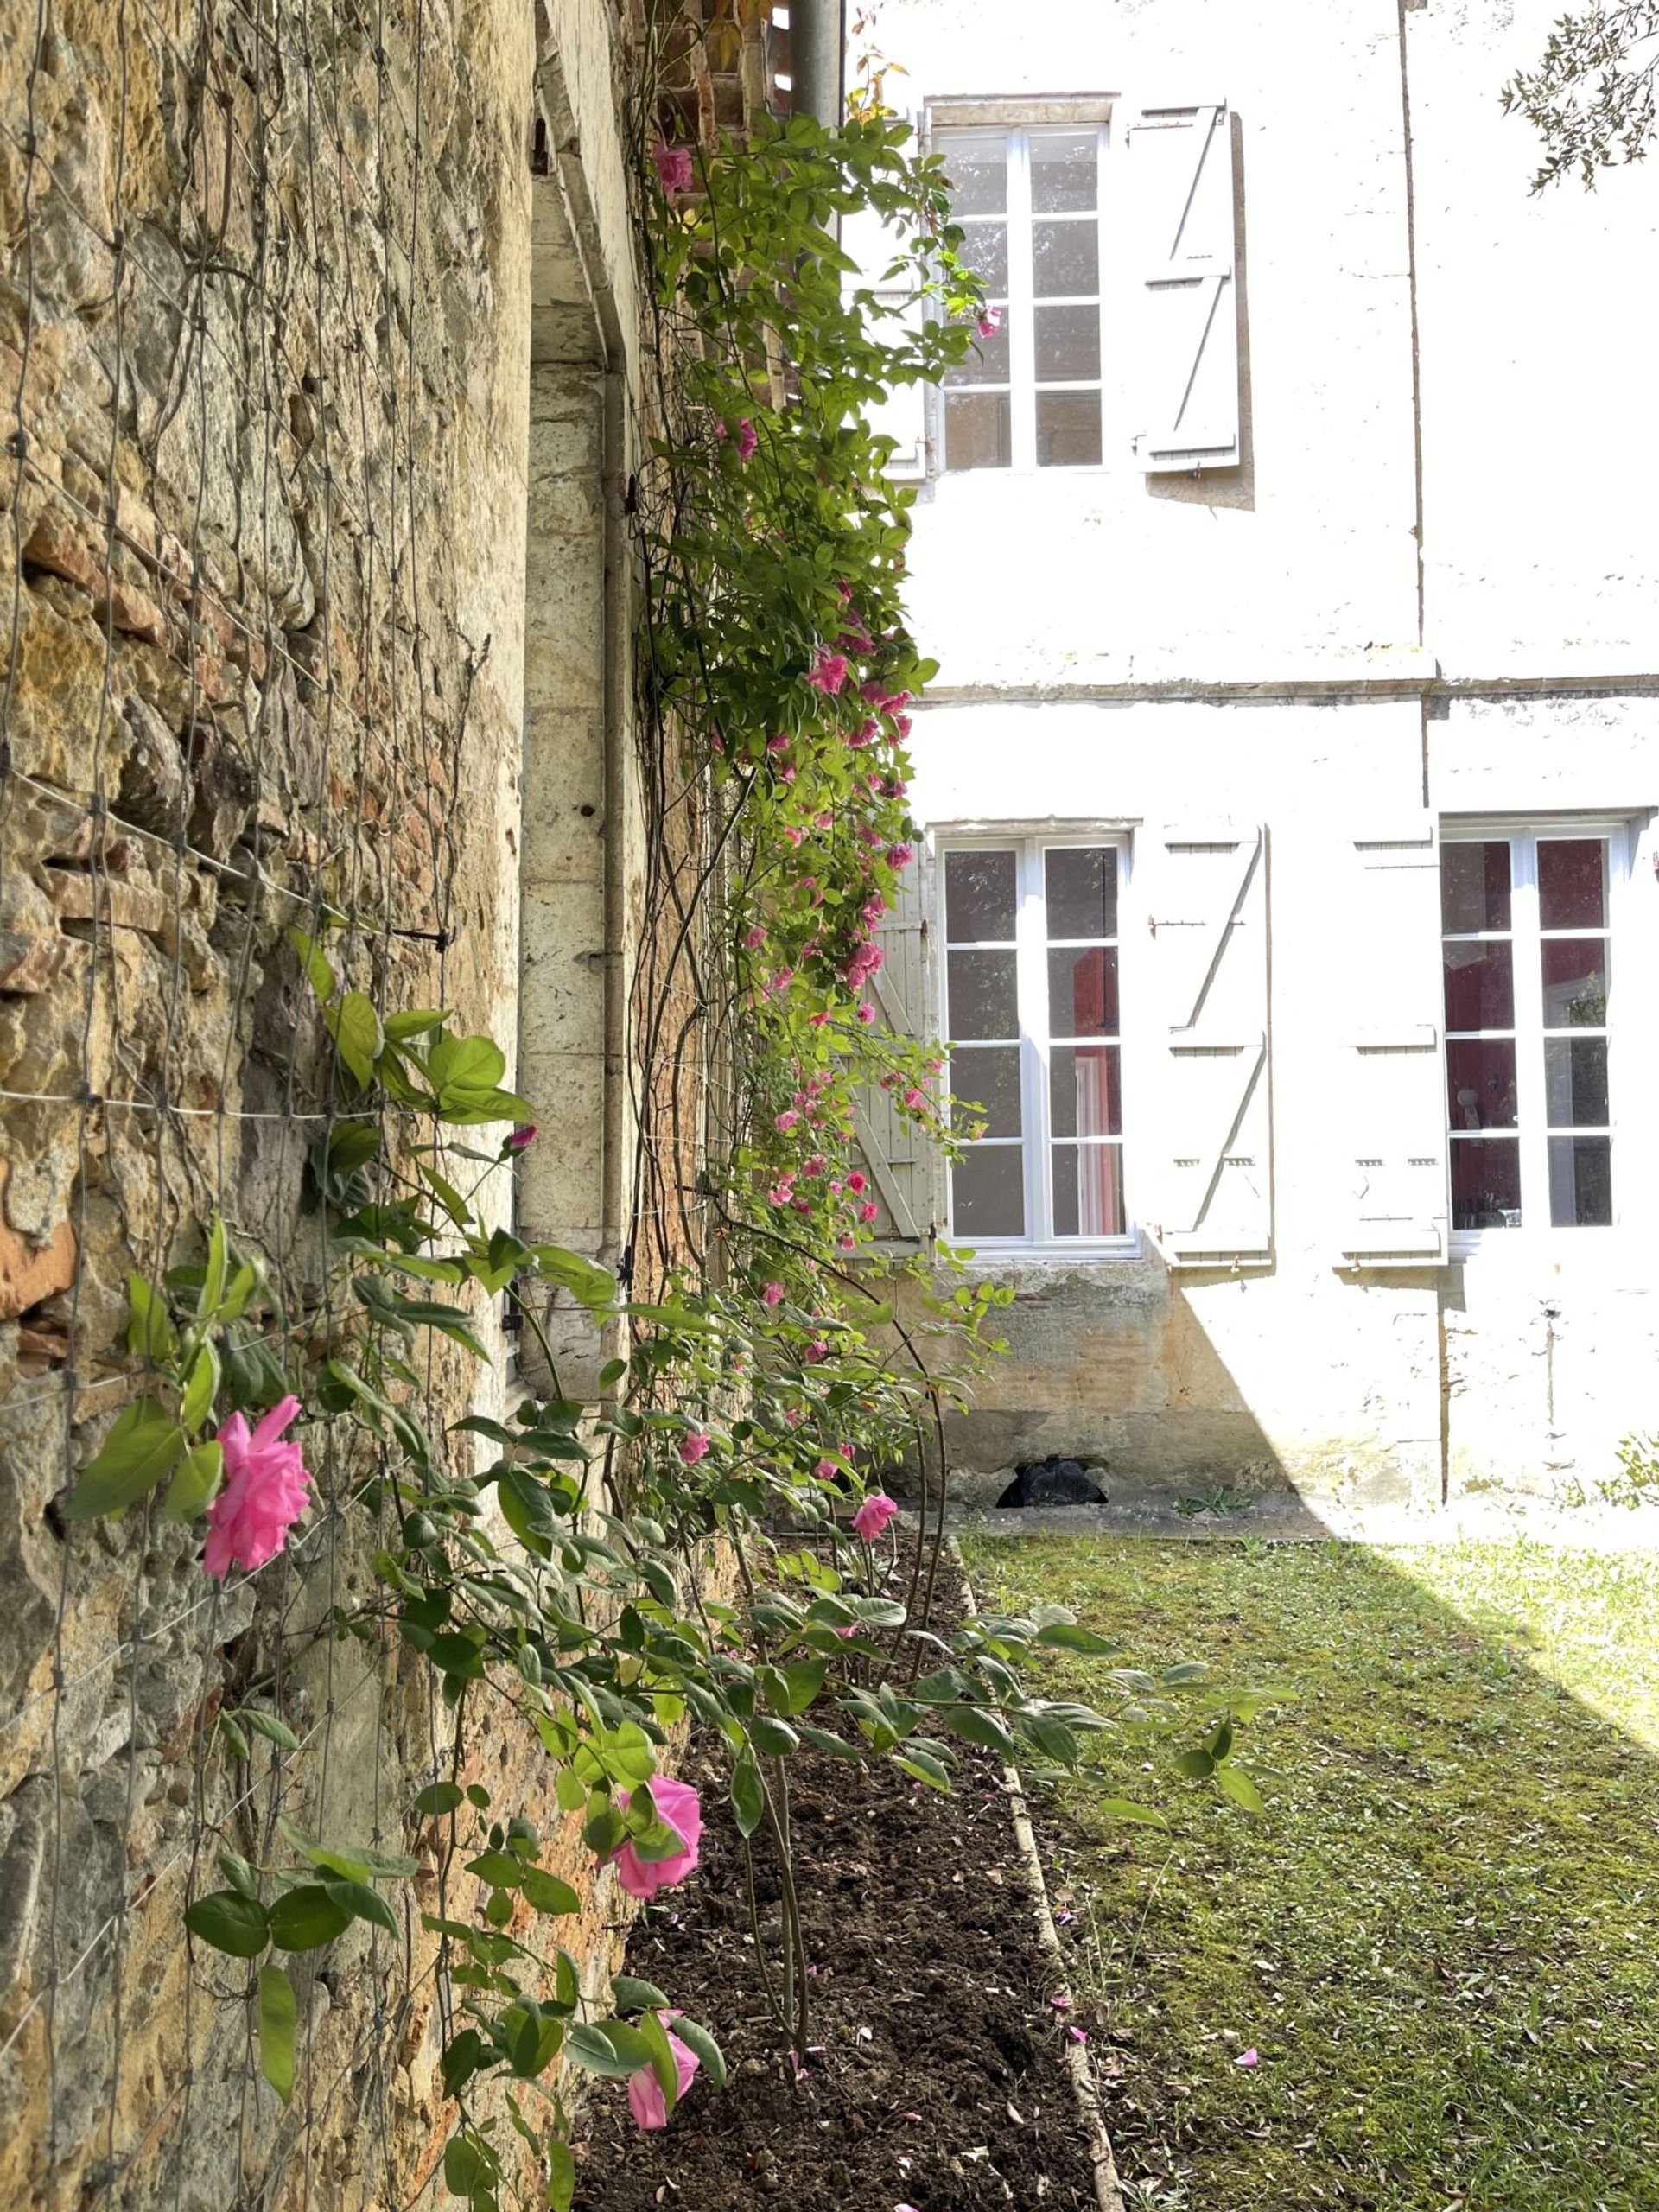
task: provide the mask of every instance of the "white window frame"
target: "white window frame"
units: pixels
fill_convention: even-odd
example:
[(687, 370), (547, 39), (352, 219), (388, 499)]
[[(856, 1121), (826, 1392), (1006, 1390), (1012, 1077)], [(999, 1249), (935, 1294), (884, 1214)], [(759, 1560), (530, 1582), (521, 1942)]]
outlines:
[[(940, 385), (937, 395), (938, 474), (965, 478), (1050, 477), (1101, 472), (1105, 467), (1113, 426), (1108, 414), (1112, 337), (1108, 317), (1113, 269), (1108, 227), (1113, 126), (1109, 110), (1066, 118), (998, 116), (982, 122), (941, 118), (931, 134), (931, 149), (948, 156), (950, 140), (957, 134), (1001, 135), (1008, 143), (1007, 203), (1004, 213), (955, 217), (965, 231), (1001, 221), (1008, 232), (1008, 284), (1006, 295), (987, 295), (987, 304), (1001, 308), (1009, 335), (1009, 382)], [(1084, 212), (1033, 219), (1031, 201), (1031, 143), (1033, 136), (1078, 136), (1090, 129), (1096, 133), (1096, 202), (1091, 215), (1096, 232), (1100, 374), (1095, 378), (1037, 385), (1035, 368), (1035, 307), (1090, 304), (1090, 296), (1058, 296), (1034, 300), (1031, 230), (1033, 219), (1083, 222), (1091, 218)], [(1008, 395), (1010, 406), (1010, 466), (953, 470), (949, 454), (949, 396), (963, 391)], [(1039, 389), (1043, 392), (1096, 391), (1100, 410), (1100, 459), (1094, 462), (1038, 464), (1035, 416)]]
[[(998, 1237), (955, 1229), (953, 1169), (945, 1164), (944, 1213), (950, 1243), (961, 1242), (982, 1256), (1016, 1254), (1028, 1258), (1136, 1257), (1142, 1248), (1133, 1215), (1126, 1152), (1131, 1124), (1128, 1095), (1131, 1019), (1124, 954), (1125, 903), (1133, 875), (1131, 834), (1121, 827), (1036, 833), (960, 830), (938, 841), (935, 851), (935, 900), (942, 956), (938, 963), (936, 1033), (946, 1039), (946, 1088), (955, 1090), (948, 1030), (950, 951), (976, 947), (950, 938), (946, 903), (947, 857), (954, 851), (1013, 851), (1016, 856), (1015, 950), (1022, 1134), (1020, 1138), (983, 1141), (1022, 1152), (1026, 1234)], [(1050, 850), (1111, 849), (1117, 855), (1118, 1029), (1115, 1036), (1099, 1040), (1118, 1047), (1122, 1133), (1099, 1143), (1117, 1148), (1126, 1225), (1122, 1235), (1060, 1236), (1052, 1229), (1050, 1163), (1052, 1140), (1050, 1102), (1046, 914), (1043, 858)], [(1014, 1040), (974, 1039), (973, 1045)]]
[[(1625, 1067), (1630, 1016), (1619, 1011), (1630, 997), (1630, 969), (1637, 937), (1630, 898), (1636, 830), (1629, 817), (1540, 816), (1440, 818), (1440, 851), (1453, 844), (1508, 842), (1510, 850), (1512, 956), (1515, 1025), (1513, 1030), (1450, 1031), (1441, 1007), (1443, 1109), (1446, 1117), (1447, 1218), (1451, 1261), (1537, 1250), (1543, 1243), (1561, 1252), (1584, 1248), (1584, 1240), (1606, 1239), (1628, 1224), (1633, 1213), (1626, 1195), (1640, 1184), (1628, 1115), (1621, 1125), (1620, 1105), (1635, 1074)], [(1607, 849), (1607, 920), (1609, 999), (1605, 1027), (1610, 1120), (1604, 1129), (1551, 1129), (1546, 1118), (1545, 1036), (1573, 1033), (1546, 1031), (1542, 1015), (1541, 944), (1548, 938), (1571, 939), (1600, 932), (1581, 929), (1541, 931), (1538, 919), (1536, 848), (1540, 841), (1603, 839)], [(1522, 1220), (1518, 1227), (1456, 1228), (1452, 1152), (1462, 1138), (1452, 1123), (1448, 1050), (1458, 1040), (1512, 1036), (1516, 1045), (1517, 1133)], [(1611, 1141), (1612, 1219), (1609, 1224), (1554, 1224), (1550, 1220), (1548, 1142), (1551, 1135), (1606, 1135)], [(1441, 945), (1493, 933), (1441, 931)]]

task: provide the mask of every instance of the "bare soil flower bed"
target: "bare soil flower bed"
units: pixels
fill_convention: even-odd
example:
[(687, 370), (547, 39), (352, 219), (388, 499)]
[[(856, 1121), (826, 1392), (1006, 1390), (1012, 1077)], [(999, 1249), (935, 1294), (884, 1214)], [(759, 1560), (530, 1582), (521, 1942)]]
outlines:
[[(996, 1760), (963, 1745), (954, 1792), (945, 1796), (878, 1761), (863, 1767), (809, 1751), (791, 1757), (789, 1773), (812, 1997), (811, 2060), (798, 2080), (760, 1992), (740, 1844), (717, 1763), (690, 1761), (687, 1777), (702, 1788), (705, 1821), (699, 1872), (644, 1916), (630, 1943), (629, 1971), (656, 1982), (720, 2038), (732, 2073), (718, 2094), (700, 2076), (661, 2133), (636, 2127), (620, 2082), (598, 2082), (591, 2092), (576, 2193), (581, 2212), (639, 2212), (664, 2205), (694, 2212), (739, 2212), (774, 2199), (798, 2212), (980, 2212), (980, 2208), (1093, 2208), (1090, 2160), (1061, 2056), (1069, 2017), (1052, 2006)], [(764, 1837), (756, 1837), (756, 1877), (761, 1925), (775, 1936), (777, 1883)]]

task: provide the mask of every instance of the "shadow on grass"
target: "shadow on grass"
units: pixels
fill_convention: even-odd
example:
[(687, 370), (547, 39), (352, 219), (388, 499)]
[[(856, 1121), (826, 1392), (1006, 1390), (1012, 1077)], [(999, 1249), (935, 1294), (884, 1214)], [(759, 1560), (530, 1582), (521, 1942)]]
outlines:
[[(1248, 1753), (1282, 1776), (1257, 1819), (1175, 1777), (1168, 1762), (1185, 1735), (1100, 1738), (1094, 1768), (1038, 1805), (1039, 1830), (1068, 1935), (1128, 2202), (1205, 2212), (1294, 2212), (1334, 2206), (1397, 2212), (1659, 2212), (1659, 2076), (1653, 2063), (1659, 1953), (1659, 1560), (1517, 1546), (1455, 1545), (1381, 1554), (1344, 1545), (1186, 1544), (1060, 1538), (965, 1545), (982, 1604), (1012, 1608), (1060, 1601), (1148, 1668), (1201, 1657), (1227, 1686), (1279, 1683), (1295, 1694), (1249, 1725)], [(1166, 1812), (1170, 1832), (1119, 1827), (1099, 1811), (1100, 1798), (1126, 1792)], [(1065, 1656), (1044, 1672), (1048, 1686), (1087, 1700), (1106, 1662)]]

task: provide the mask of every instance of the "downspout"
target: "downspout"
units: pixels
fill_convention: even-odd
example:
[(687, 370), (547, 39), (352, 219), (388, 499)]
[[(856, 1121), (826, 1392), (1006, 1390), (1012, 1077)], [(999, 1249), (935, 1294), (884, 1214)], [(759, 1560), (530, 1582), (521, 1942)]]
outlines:
[(792, 75), (791, 103), (795, 112), (811, 115), (829, 130), (837, 127), (843, 118), (844, 89), (845, 0), (791, 0), (790, 35)]
[(603, 381), (601, 442), (603, 621), (601, 693), (603, 761), (604, 1046), (602, 1108), (601, 1239), (597, 1258), (600, 1264), (614, 1271), (623, 1254), (622, 1215), (626, 1086), (626, 789), (625, 741), (629, 721), (632, 578), (626, 518), (626, 394), (620, 349), (608, 346)]

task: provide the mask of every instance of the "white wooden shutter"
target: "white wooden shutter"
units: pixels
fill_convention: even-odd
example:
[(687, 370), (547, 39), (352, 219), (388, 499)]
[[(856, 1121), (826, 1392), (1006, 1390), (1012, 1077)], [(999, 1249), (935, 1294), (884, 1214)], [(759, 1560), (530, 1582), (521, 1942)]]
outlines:
[(1436, 824), (1432, 814), (1414, 812), (1402, 819), (1375, 824), (1348, 847), (1350, 883), (1338, 916), (1349, 1026), (1344, 1046), (1346, 1065), (1336, 1111), (1352, 1153), (1343, 1206), (1340, 1252), (1351, 1266), (1425, 1267), (1442, 1264), (1448, 1254), (1446, 1122), (1441, 1052), (1440, 906)]
[(1235, 467), (1240, 460), (1233, 166), (1227, 104), (1221, 102), (1142, 106), (1132, 111), (1128, 135), (1128, 181), (1131, 225), (1139, 244), (1137, 310), (1133, 319), (1135, 453), (1148, 473)]
[(1147, 1135), (1141, 1150), (1149, 1204), (1135, 1210), (1170, 1264), (1179, 1267), (1265, 1264), (1272, 1252), (1271, 1140), (1268, 1056), (1268, 906), (1264, 835), (1257, 825), (1172, 825), (1148, 834), (1136, 863), (1150, 877), (1146, 991), (1152, 1020), (1141, 1028), (1153, 1064), (1147, 1071), (1152, 1111), (1139, 1117)]
[[(896, 446), (885, 470), (888, 477), (898, 482), (918, 482), (927, 473), (927, 401), (930, 386), (921, 382), (890, 388), (883, 399), (869, 410), (868, 419), (871, 433), (893, 438)], [(880, 304), (902, 310), (902, 334), (909, 340), (920, 336), (924, 303), (906, 291), (875, 289), (874, 296)], [(875, 327), (891, 343), (901, 337), (900, 327), (890, 320), (883, 319)]]
[[(933, 1192), (936, 1154), (913, 1118), (898, 1109), (890, 1093), (871, 1087), (863, 1091), (855, 1109), (855, 1148), (868, 1175), (879, 1210), (875, 1227), (878, 1247), (893, 1253), (915, 1252), (931, 1242), (935, 1231)], [(901, 1034), (919, 1038), (930, 1033), (926, 921), (920, 855), (900, 874), (891, 910), (874, 936), (885, 957), (870, 988), (879, 1022)]]

